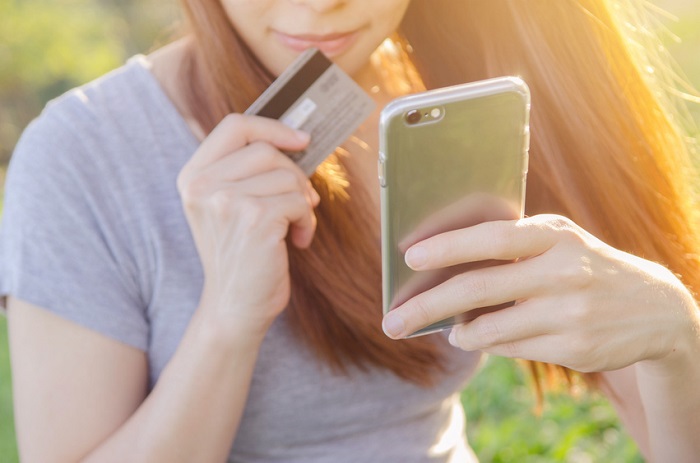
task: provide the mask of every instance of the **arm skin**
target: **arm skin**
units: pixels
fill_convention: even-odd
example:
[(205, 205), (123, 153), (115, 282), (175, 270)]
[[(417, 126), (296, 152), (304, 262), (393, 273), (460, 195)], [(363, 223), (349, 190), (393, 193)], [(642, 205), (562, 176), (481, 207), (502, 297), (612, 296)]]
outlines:
[(145, 354), (139, 350), (107, 338), (25, 302), (10, 298), (8, 308), (18, 442), (22, 462), (159, 462), (226, 461), (244, 407), (261, 337), (244, 332), (230, 333), (237, 343), (222, 342), (222, 334), (196, 315), (171, 362), (166, 367), (154, 390), (146, 397), (148, 372)]
[(433, 322), (478, 308), (517, 300), (516, 306), (483, 315), (468, 323), (453, 328), (449, 341), (465, 350), (481, 350), (492, 354), (557, 364), (582, 372), (602, 372), (605, 390), (643, 453), (653, 462), (696, 463), (700, 450), (700, 310), (690, 291), (665, 267), (612, 248), (586, 232), (569, 220), (560, 216), (542, 215), (515, 221), (490, 222), (434, 236), (413, 245), (406, 253), (406, 263), (417, 271), (493, 259), (515, 262), (463, 273), (409, 300), (385, 316), (383, 329), (390, 337), (399, 339)]
[(187, 220), (203, 267), (204, 286), (198, 307), (174, 356), (164, 370), (151, 393), (147, 395), (148, 368), (146, 354), (14, 298), (9, 298), (8, 311), (19, 450), (24, 462), (165, 462), (226, 462), (244, 408), (260, 345), (271, 324), (289, 302), (290, 290), (286, 237), (297, 247), (307, 248), (314, 236), (316, 221), (313, 209), (320, 199), (304, 174), (280, 149), (302, 150), (309, 143), (309, 135), (296, 132), (275, 120), (230, 114), (207, 138), (179, 174), (178, 186)]
[(697, 391), (700, 387), (700, 350), (696, 345), (695, 350), (678, 350), (664, 360), (640, 362), (633, 366), (618, 371), (602, 373), (608, 386), (603, 386), (603, 391), (615, 407), (625, 427), (638, 444), (641, 451), (649, 462), (688, 462), (697, 461), (698, 456), (697, 441), (700, 434), (700, 395)]

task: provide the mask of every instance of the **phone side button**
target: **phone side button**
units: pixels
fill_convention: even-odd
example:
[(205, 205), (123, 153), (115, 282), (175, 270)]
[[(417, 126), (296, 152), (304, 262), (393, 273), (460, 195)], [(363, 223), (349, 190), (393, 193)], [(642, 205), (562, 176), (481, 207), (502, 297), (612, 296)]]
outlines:
[(529, 150), (531, 138), (531, 133), (529, 125), (525, 127), (523, 135), (524, 135), (523, 144), (525, 150)]
[(380, 153), (378, 164), (378, 175), (379, 183), (381, 187), (386, 187), (385, 173), (385, 167), (384, 156)]
[(523, 174), (527, 174), (529, 170), (529, 152), (527, 149), (523, 154)]

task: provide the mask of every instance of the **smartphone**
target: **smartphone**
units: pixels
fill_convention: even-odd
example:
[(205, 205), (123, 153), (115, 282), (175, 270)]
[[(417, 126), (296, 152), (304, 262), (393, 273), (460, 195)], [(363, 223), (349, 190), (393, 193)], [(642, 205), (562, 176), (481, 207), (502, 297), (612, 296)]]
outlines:
[[(381, 191), (381, 214), (383, 309), (385, 314), (411, 298), (463, 272), (486, 266), (504, 264), (503, 260), (458, 265), (444, 269), (416, 272), (405, 265), (404, 254), (411, 245), (431, 236), (488, 221), (517, 219), (523, 216), (528, 165), (530, 93), (525, 81), (515, 77), (503, 77), (432, 90), (395, 99), (382, 110), (380, 118), (379, 178)], [(473, 319), (484, 313), (510, 306), (513, 302), (497, 306), (480, 308), (459, 316), (440, 321), (420, 330), (409, 337), (436, 332)]]

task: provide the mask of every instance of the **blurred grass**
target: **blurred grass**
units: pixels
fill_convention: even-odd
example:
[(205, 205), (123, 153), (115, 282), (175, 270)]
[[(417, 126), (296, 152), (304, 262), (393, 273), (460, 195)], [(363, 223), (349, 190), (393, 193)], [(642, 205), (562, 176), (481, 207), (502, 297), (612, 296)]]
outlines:
[(462, 394), (462, 400), (467, 417), (467, 430), (469, 441), (482, 462), (503, 463), (519, 462), (524, 463), (564, 462), (579, 463), (614, 462), (639, 463), (643, 462), (634, 442), (622, 429), (615, 412), (603, 396), (595, 393), (582, 393), (574, 398), (567, 392), (547, 393), (543, 411), (538, 416), (534, 411), (536, 403), (534, 392), (529, 383), (530, 379), (521, 367), (513, 360), (491, 356), (486, 364)]
[(681, 73), (695, 89), (695, 102), (688, 105), (689, 111), (694, 120), (694, 125), (690, 127), (691, 135), (697, 138), (700, 137), (700, 93), (700, 0), (654, 0), (653, 3), (671, 13), (677, 19), (665, 25), (673, 36), (663, 41), (671, 55), (679, 64)]
[(9, 463), (18, 461), (12, 406), (12, 396), (10, 374), (9, 354), (8, 349), (6, 320), (4, 316), (0, 316), (0, 463)]
[[(470, 441), (482, 462), (503, 463), (517, 462), (522, 463), (566, 462), (575, 463), (612, 462), (637, 463), (643, 461), (630, 438), (622, 431), (614, 412), (605, 399), (594, 394), (573, 398), (567, 394), (549, 394), (541, 417), (533, 414), (534, 396), (522, 371), (514, 362), (507, 359), (492, 357), (461, 396), (468, 418), (468, 433)], [(700, 11), (697, 0), (658, 0), (654, 2), (681, 18), (667, 26), (683, 41), (666, 43), (670, 52), (681, 64), (695, 88), (700, 88)], [(13, 463), (18, 461), (13, 422), (11, 386), (6, 323), (5, 317), (0, 316), (0, 463)], [(148, 49), (143, 44), (153, 40), (153, 17), (158, 16), (158, 1), (143, 1), (145, 14), (138, 16), (140, 22), (128, 19), (128, 14), (123, 15), (120, 25), (137, 23), (137, 28), (144, 37), (135, 40), (133, 33), (120, 32), (124, 45), (124, 55)], [(690, 111), (700, 127), (700, 104), (690, 105)], [(63, 87), (42, 89), (54, 96), (67, 88), (68, 84), (62, 81)], [(2, 189), (4, 177), (4, 167), (0, 165), (0, 215), (2, 211)], [(8, 122), (0, 120), (0, 132), (7, 132)], [(134, 1), (112, 3), (127, 12), (125, 5)], [(69, 1), (69, 5), (77, 5), (88, 0)], [(8, 0), (0, 0), (0, 6), (5, 7)], [(108, 69), (94, 70), (98, 75)], [(42, 62), (39, 56), (35, 62)]]

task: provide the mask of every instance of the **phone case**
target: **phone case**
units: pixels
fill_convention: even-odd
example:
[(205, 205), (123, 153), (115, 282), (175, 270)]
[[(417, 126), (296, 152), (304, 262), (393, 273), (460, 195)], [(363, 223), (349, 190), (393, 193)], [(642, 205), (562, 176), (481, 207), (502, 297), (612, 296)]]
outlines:
[[(424, 92), (396, 99), (383, 109), (380, 120), (379, 176), (381, 191), (383, 309), (385, 314), (412, 297), (437, 285), (458, 274), (475, 268), (502, 263), (494, 261), (460, 265), (438, 270), (415, 272), (405, 264), (404, 253), (412, 245), (426, 238), (443, 232), (471, 226), (484, 221), (517, 219), (523, 216), (528, 163), (530, 92), (524, 81), (514, 77), (503, 77)], [(472, 319), (483, 313), (504, 307), (510, 304), (472, 310), (466, 314), (441, 321), (416, 332), (412, 336), (432, 333)]]

